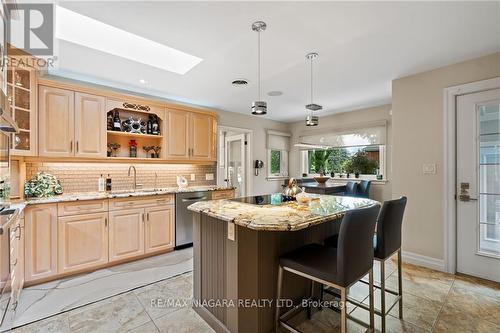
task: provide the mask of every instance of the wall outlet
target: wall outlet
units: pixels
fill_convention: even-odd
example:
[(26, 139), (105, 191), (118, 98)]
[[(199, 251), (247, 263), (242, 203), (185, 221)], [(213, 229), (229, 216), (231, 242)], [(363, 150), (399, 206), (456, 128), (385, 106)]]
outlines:
[(435, 175), (437, 172), (437, 168), (435, 163), (432, 163), (428, 164), (423, 164), (423, 174), (426, 175)]
[(214, 174), (212, 173), (208, 173), (204, 176), (206, 176), (206, 180), (209, 181), (214, 180)]
[(195, 181), (196, 179), (196, 175), (194, 174), (190, 174), (190, 179), (191, 181)]

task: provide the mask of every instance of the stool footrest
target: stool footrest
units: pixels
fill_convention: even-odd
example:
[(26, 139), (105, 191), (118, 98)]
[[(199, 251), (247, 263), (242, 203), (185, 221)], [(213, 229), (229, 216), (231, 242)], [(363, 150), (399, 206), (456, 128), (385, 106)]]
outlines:
[[(369, 311), (369, 306), (363, 303), (349, 297), (347, 297), (346, 301), (347, 301), (368, 311)], [(385, 314), (383, 315), (387, 315), (397, 303), (401, 300), (401, 296), (396, 293), (397, 297), (396, 298), (387, 309)], [(328, 289), (324, 289), (324, 292), (330, 295), (334, 296), (339, 297), (339, 295), (333, 291), (332, 291)], [(375, 315), (376, 314), (380, 316), (382, 315), (382, 313), (380, 309), (374, 308)]]

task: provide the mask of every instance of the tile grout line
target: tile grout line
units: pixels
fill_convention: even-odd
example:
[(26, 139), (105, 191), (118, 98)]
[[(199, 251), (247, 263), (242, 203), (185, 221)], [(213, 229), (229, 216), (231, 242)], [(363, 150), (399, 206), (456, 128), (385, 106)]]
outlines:
[(434, 322), (431, 329), (431, 332), (434, 332), (435, 329), (440, 319), (441, 318), (439, 318), (442, 312), (444, 307), (448, 300), (448, 298), (455, 283), (456, 277), (454, 274), (452, 283), (450, 287), (450, 288), (447, 293), (443, 303), (442, 304)]
[[(148, 317), (155, 327), (158, 332), (159, 333), (161, 332), (157, 325), (156, 324), (154, 320), (149, 313), (142, 303), (141, 301), (135, 292), (132, 292), (139, 303)], [(140, 328), (138, 327), (148, 324), (146, 323), (135, 328), (133, 329)]]

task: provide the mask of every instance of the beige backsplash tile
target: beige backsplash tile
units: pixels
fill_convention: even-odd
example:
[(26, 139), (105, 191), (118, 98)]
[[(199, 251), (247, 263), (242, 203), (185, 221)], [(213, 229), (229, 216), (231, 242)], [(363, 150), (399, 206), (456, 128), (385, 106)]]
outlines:
[[(64, 193), (89, 192), (98, 190), (98, 179), (102, 173), (105, 178), (108, 173), (112, 178), (114, 190), (122, 190), (132, 188), (133, 177), (127, 175), (130, 164), (120, 163), (70, 163), (41, 162), (37, 163), (27, 163), (26, 170), (28, 180), (38, 172), (44, 171), (57, 177), (63, 188)], [(163, 187), (176, 186), (176, 176), (180, 175), (184, 176), (188, 179), (189, 185), (215, 185), (216, 181), (206, 181), (204, 176), (208, 173), (212, 173), (216, 178), (216, 165), (166, 164), (139, 164), (133, 164), (137, 170), (137, 183), (142, 184), (144, 188), (154, 188), (155, 172), (158, 174), (156, 187)], [(191, 182), (190, 178), (190, 174), (195, 174), (196, 180)]]

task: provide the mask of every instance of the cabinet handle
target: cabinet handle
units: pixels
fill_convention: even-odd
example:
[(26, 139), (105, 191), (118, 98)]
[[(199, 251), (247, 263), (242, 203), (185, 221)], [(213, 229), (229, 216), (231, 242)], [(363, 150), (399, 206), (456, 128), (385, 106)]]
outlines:
[(146, 221), (145, 220), (145, 216), (143, 215), (145, 215), (143, 212), (142, 217), (142, 222)]
[(106, 229), (108, 225), (108, 220), (109, 219), (105, 218), (105, 225)]
[(146, 218), (148, 222), (149, 220), (149, 213), (147, 213)]
[(70, 151), (72, 154), (73, 150), (73, 141), (70, 141)]
[(79, 150), (79, 141), (76, 141), (76, 151), (78, 154)]

